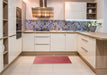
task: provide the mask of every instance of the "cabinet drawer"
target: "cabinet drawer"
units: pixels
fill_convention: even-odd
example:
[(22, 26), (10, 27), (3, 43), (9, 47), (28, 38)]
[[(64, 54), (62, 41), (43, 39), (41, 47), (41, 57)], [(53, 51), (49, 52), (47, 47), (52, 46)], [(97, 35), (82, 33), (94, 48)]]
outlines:
[(81, 46), (81, 50), (84, 55), (87, 56), (89, 55), (89, 51), (84, 47)]
[(88, 38), (89, 37), (81, 36), (80, 34), (79, 38), (81, 43), (84, 44), (88, 45), (89, 41), (90, 42)]
[(36, 37), (35, 40), (35, 44), (50, 44), (50, 38), (48, 37)]
[(36, 46), (35, 44), (35, 51), (50, 51), (50, 45), (43, 44), (39, 45), (41, 44), (37, 44)]

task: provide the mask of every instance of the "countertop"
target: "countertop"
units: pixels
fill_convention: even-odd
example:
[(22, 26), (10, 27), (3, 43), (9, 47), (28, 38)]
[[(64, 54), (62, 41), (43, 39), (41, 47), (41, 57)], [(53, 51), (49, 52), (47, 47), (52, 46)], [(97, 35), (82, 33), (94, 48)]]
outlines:
[(107, 40), (107, 33), (95, 32), (82, 32), (70, 31), (21, 31), (24, 33), (75, 33), (87, 36), (93, 38), (97, 39), (98, 40)]

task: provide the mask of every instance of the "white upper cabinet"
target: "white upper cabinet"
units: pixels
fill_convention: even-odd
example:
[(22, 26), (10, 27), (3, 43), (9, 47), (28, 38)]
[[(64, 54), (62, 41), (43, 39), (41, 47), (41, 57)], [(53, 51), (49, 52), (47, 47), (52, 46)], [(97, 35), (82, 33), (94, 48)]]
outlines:
[(35, 46), (34, 44), (35, 42), (34, 36), (34, 33), (24, 33), (23, 36), (23, 51), (35, 51), (34, 45)]
[(2, 0), (0, 0), (0, 38), (2, 38), (2, 33), (3, 35), (2, 28), (3, 28), (2, 25), (3, 27), (2, 22), (2, 17), (3, 19), (2, 15), (2, 11), (3, 13), (2, 9), (3, 11), (2, 6), (3, 5)]
[(65, 2), (65, 19), (86, 19), (86, 2)]
[(65, 38), (66, 35), (63, 33), (52, 33), (51, 36), (51, 51), (65, 51), (65, 40), (66, 36)]
[(75, 34), (68, 34), (70, 33), (66, 34), (66, 51), (77, 51), (77, 35)]
[(52, 7), (54, 10), (53, 9), (54, 14), (54, 18), (52, 19), (57, 20), (64, 20), (64, 0), (63, 1), (61, 0), (48, 0), (47, 3), (48, 7)]
[(16, 0), (8, 0), (8, 5), (9, 3), (8, 8), (8, 17), (9, 15), (8, 20), (8, 32), (9, 36), (17, 34), (16, 33)]

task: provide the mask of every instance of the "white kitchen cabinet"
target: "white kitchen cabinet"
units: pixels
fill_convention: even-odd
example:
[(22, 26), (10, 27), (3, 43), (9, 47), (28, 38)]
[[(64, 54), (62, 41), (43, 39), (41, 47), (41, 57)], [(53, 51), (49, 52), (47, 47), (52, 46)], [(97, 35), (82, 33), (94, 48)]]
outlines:
[(9, 53), (9, 64), (17, 57), (18, 53), (16, 46), (17, 48), (16, 36), (11, 36), (13, 37), (9, 37), (9, 41), (7, 42), (9, 42), (8, 47), (9, 51), (8, 49)]
[(77, 35), (75, 34), (71, 34), (67, 33), (66, 36), (66, 51), (77, 51)]
[(78, 35), (78, 52), (91, 64), (95, 69), (96, 67), (96, 39), (95, 39), (88, 37), (80, 35)]
[(9, 15), (8, 20), (8, 35), (11, 36), (16, 34), (16, 0), (8, 0), (8, 17)]
[(48, 7), (52, 7), (54, 10), (53, 9), (54, 17), (53, 19), (56, 20), (64, 20), (64, 1), (58, 0), (57, 1), (53, 0), (48, 0), (47, 3), (48, 3)]
[(35, 44), (34, 46), (35, 42), (34, 33), (23, 33), (23, 51), (35, 51), (35, 47), (34, 49)]
[(86, 7), (86, 2), (65, 2), (65, 19), (86, 19), (86, 9), (87, 5)]
[(35, 36), (35, 51), (50, 51), (50, 33), (36, 33)]
[(51, 51), (66, 51), (65, 48), (65, 44), (66, 38), (65, 40), (66, 36), (64, 33), (52, 33), (51, 36)]
[(3, 71), (3, 52), (0, 52), (0, 72)]
[(3, 42), (4, 41), (0, 40), (0, 73), (3, 69), (3, 48), (2, 45), (3, 47)]
[(17, 45), (16, 50), (17, 48), (17, 52), (19, 55), (22, 51), (22, 38), (18, 39), (16, 39)]
[(3, 23), (2, 25), (3, 20), (2, 22), (3, 15), (2, 14), (3, 10), (2, 12), (3, 8), (2, 10), (3, 3), (2, 0), (0, 0), (0, 38), (2, 38), (3, 31), (2, 33), (3, 30), (2, 27), (3, 29)]
[(93, 65), (95, 69), (96, 67), (96, 39), (90, 38), (89, 36), (89, 41), (90, 41), (89, 45), (90, 49), (89, 47), (90, 51), (89, 49), (89, 55), (88, 60), (89, 58), (89, 63), (91, 63), (92, 67)]

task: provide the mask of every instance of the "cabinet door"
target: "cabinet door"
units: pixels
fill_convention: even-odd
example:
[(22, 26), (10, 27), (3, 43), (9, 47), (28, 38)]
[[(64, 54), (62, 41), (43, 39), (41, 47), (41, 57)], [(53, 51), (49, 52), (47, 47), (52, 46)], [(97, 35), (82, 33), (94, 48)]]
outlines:
[(65, 19), (86, 19), (86, 3), (84, 2), (65, 2)]
[(8, 17), (9, 15), (8, 20), (8, 32), (9, 36), (15, 35), (16, 33), (16, 0), (8, 0)]
[(89, 54), (88, 59), (90, 60), (88, 60), (91, 65), (95, 68), (96, 68), (96, 39), (90, 38), (89, 39)]
[(50, 33), (44, 33), (46, 34), (41, 33), (43, 34), (37, 33), (35, 35), (35, 51), (50, 51)]
[(77, 51), (77, 38), (76, 34), (66, 34), (66, 51)]
[(95, 39), (88, 37), (80, 35), (78, 37), (78, 51), (85, 59), (86, 60), (95, 68), (96, 68), (96, 39)]
[(3, 46), (3, 41), (1, 39), (0, 41), (0, 73), (3, 69), (3, 49), (2, 44)]
[(12, 36), (14, 37), (9, 37), (9, 63), (10, 63), (16, 58), (18, 54), (16, 46), (17, 46), (16, 40), (16, 36)]
[(52, 33), (51, 36), (51, 51), (66, 51), (65, 48), (65, 34), (63, 33)]
[(35, 41), (34, 37), (34, 33), (24, 33), (23, 36), (23, 51), (35, 51), (34, 45), (35, 47), (34, 43)]
[(17, 43), (17, 48), (16, 46), (18, 54), (20, 54), (22, 51), (22, 38), (18, 39), (16, 39)]
[(2, 0), (0, 0), (0, 38), (2, 38), (3, 31), (2, 33), (3, 26), (2, 28), (3, 24), (2, 26), (2, 17), (3, 19), (2, 15), (3, 10), (2, 12), (3, 8), (2, 10), (3, 7), (1, 6), (3, 5)]

